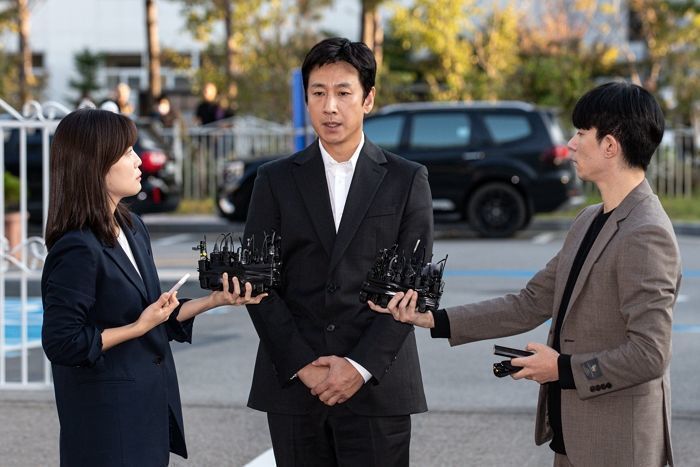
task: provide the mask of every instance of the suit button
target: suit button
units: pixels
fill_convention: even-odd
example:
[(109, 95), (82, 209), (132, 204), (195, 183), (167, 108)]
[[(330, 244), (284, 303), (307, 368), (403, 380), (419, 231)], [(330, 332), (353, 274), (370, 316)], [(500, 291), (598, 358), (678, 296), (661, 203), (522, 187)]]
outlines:
[(327, 289), (328, 293), (332, 294), (338, 289), (338, 285), (332, 282), (330, 282), (327, 287)]
[(335, 329), (336, 328), (334, 324), (330, 324), (326, 326), (326, 331), (331, 332), (333, 332)]
[(161, 356), (157, 356), (153, 361), (153, 363), (157, 365), (161, 365), (163, 360), (163, 357)]

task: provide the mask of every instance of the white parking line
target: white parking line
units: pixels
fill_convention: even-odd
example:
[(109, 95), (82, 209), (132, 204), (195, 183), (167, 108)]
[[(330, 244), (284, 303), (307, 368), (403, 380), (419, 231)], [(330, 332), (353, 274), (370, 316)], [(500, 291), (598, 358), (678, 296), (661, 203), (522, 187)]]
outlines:
[(192, 235), (184, 233), (161, 238), (153, 241), (150, 243), (154, 246), (166, 246), (184, 242), (191, 241)]
[(276, 467), (276, 464), (272, 448), (270, 448), (247, 464), (243, 467)]
[(533, 237), (532, 242), (534, 244), (546, 244), (551, 242), (554, 238), (554, 233), (552, 232), (544, 232)]

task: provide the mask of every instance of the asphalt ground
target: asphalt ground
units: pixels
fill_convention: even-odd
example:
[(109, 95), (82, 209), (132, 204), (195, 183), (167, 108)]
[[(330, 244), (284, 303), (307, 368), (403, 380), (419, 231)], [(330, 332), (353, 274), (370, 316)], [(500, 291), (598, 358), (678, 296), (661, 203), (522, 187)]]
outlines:
[[(450, 349), (444, 341), (430, 339), (428, 331), (416, 330), (430, 412), (413, 416), (411, 466), (546, 466), (552, 464), (552, 454), (546, 446), (536, 447), (533, 440), (537, 387), (535, 383), (494, 378), (490, 373), (492, 340)], [(173, 455), (171, 466), (245, 466), (270, 448), (265, 415), (245, 407), (258, 338), (244, 310), (237, 308), (223, 308), (197, 318), (193, 345), (173, 344), (180, 385), (190, 459), (186, 461)], [(436, 255), (450, 254), (448, 285), (442, 304), (448, 306), (517, 290), (537, 268), (557, 250), (568, 223), (536, 220), (528, 231), (509, 241), (476, 240), (466, 225), (454, 223), (436, 225)], [(700, 229), (690, 224), (680, 242), (686, 268), (690, 268), (681, 291), (688, 294), (679, 303), (675, 319), (686, 330), (674, 335), (673, 384), (673, 438), (676, 466), (700, 466), (700, 374), (696, 356), (700, 353), (700, 330), (700, 310), (691, 304), (700, 301), (700, 238), (695, 237)], [(51, 389), (23, 391), (0, 390), (0, 467), (58, 466), (58, 422)], [(188, 248), (201, 233), (242, 231), (242, 225), (225, 223), (209, 215), (170, 219), (160, 215), (145, 217), (153, 238), (154, 250), (164, 288), (180, 278), (183, 270), (191, 271), (194, 254)], [(542, 326), (526, 335), (499, 339), (498, 343), (520, 348), (530, 341), (543, 341), (546, 330)], [(40, 350), (32, 351), (30, 375), (41, 374), (43, 363)], [(202, 292), (193, 281), (184, 286), (179, 296), (200, 296)], [(478, 273), (493, 264), (502, 265), (502, 269)], [(10, 359), (9, 367), (17, 372), (17, 359)]]

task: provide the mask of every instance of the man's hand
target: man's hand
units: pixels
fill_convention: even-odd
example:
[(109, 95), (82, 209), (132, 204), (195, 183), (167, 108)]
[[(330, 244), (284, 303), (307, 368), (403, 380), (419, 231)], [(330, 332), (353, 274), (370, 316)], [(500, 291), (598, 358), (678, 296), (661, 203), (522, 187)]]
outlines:
[(316, 366), (311, 363), (301, 369), (297, 372), (297, 376), (307, 388), (312, 389), (327, 378), (329, 373), (329, 368), (326, 366)]
[(514, 358), (511, 361), (512, 365), (524, 368), (511, 376), (515, 379), (526, 379), (533, 380), (541, 384), (559, 380), (558, 367), (557, 363), (559, 354), (552, 348), (543, 344), (537, 343), (529, 343), (525, 349), (536, 353), (534, 355), (526, 357)]
[(357, 392), (364, 385), (364, 380), (362, 376), (355, 368), (355, 367), (344, 358), (335, 356), (326, 356), (316, 359), (311, 365), (321, 368), (328, 368), (328, 377), (323, 381), (312, 388), (311, 393), (319, 398), (325, 404), (329, 406), (345, 402)]
[(387, 313), (392, 315), (395, 320), (425, 328), (433, 328), (435, 325), (433, 316), (431, 312), (421, 313), (417, 311), (417, 303), (418, 293), (410, 288), (406, 293), (399, 292), (388, 302), (386, 309), (375, 304), (371, 301), (367, 302), (369, 307), (374, 311), (381, 313)]

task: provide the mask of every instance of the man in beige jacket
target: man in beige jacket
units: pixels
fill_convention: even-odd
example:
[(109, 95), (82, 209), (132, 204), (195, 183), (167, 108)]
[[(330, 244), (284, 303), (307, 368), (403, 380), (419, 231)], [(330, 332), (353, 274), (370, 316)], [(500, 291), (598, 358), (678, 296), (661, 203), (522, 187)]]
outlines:
[(517, 294), (423, 314), (415, 312), (417, 294), (412, 290), (394, 297), (384, 309), (370, 303), (374, 311), (392, 313), (395, 319), (431, 329), (432, 337), (448, 337), (451, 345), (524, 333), (552, 319), (547, 345), (533, 342), (526, 347), (535, 355), (511, 360), (513, 365), (524, 368), (512, 376), (540, 382), (535, 440), (538, 445), (548, 441), (555, 454), (554, 466), (628, 466), (632, 467), (673, 465), (670, 429), (670, 375), (672, 312), (679, 288), (681, 273), (679, 251), (671, 222), (645, 179), (646, 168), (664, 133), (664, 117), (655, 99), (641, 87), (625, 83), (607, 83), (588, 92), (578, 102), (573, 113), (573, 124), (578, 130), (568, 143), (579, 177), (596, 184), (604, 202), (585, 208), (576, 218), (559, 253)]

